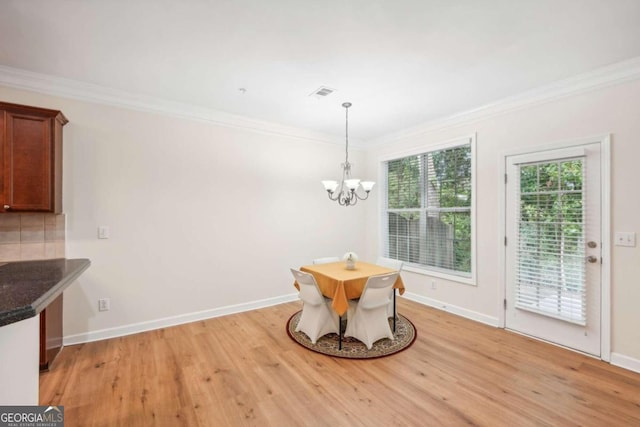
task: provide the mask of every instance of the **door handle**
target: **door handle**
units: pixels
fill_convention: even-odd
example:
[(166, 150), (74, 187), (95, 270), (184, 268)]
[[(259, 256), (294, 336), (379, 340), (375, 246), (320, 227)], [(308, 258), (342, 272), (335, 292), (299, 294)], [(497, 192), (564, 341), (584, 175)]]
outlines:
[(587, 257), (587, 261), (590, 263), (596, 263), (598, 259), (597, 257), (591, 255)]

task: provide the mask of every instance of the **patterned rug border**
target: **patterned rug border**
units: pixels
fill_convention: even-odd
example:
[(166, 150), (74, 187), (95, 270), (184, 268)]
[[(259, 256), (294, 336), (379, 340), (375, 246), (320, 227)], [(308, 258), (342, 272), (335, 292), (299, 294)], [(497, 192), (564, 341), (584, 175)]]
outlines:
[[(300, 309), (290, 317), (286, 323), (285, 327), (288, 337), (297, 344), (306, 349), (326, 356), (346, 359), (355, 360), (369, 360), (386, 357), (397, 354), (411, 347), (417, 338), (417, 330), (414, 324), (406, 317), (398, 313), (397, 315), (399, 319), (401, 318), (411, 326), (413, 330), (413, 337), (410, 342), (409, 342), (402, 347), (389, 353), (362, 357), (354, 357), (347, 354), (340, 354), (328, 353), (310, 343), (310, 342), (306, 345), (297, 340), (290, 332), (290, 325), (292, 321), (297, 315), (301, 313)], [(345, 338), (343, 336), (343, 350), (345, 349), (345, 345), (349, 345), (349, 343), (344, 341)], [(375, 350), (378, 341), (373, 346), (371, 351)], [(347, 338), (347, 341), (351, 339), (356, 340), (353, 338)], [(322, 339), (326, 337), (321, 337), (318, 342)], [(328, 334), (332, 336), (337, 334)]]

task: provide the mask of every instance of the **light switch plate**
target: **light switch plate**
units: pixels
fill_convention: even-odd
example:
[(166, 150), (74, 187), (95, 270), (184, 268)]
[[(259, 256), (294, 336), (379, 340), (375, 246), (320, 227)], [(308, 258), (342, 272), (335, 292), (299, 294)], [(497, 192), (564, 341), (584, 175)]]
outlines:
[(110, 299), (108, 298), (102, 298), (98, 300), (98, 307), (99, 311), (109, 311), (110, 309)]
[(615, 245), (617, 246), (636, 247), (636, 232), (615, 232)]

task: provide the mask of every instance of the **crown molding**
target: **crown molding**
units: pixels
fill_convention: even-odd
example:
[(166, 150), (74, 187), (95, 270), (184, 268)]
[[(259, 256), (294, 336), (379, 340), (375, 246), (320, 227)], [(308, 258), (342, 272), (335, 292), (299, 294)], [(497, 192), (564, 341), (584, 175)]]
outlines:
[(369, 148), (375, 148), (402, 139), (413, 137), (429, 132), (437, 131), (504, 114), (528, 107), (587, 92), (626, 82), (635, 80), (640, 78), (640, 56), (631, 59), (613, 64), (547, 85), (473, 109), (435, 120), (397, 132), (388, 134), (369, 140)]
[[(181, 118), (211, 123), (222, 126), (254, 131), (265, 134), (290, 137), (316, 142), (344, 145), (344, 141), (341, 137), (249, 118), (220, 111), (133, 93), (85, 82), (38, 73), (21, 69), (0, 65), (0, 85), (12, 88), (31, 91), (55, 96), (139, 111), (155, 113)], [(354, 148), (363, 147), (355, 140)]]
[[(199, 121), (271, 135), (291, 137), (316, 142), (344, 145), (341, 137), (278, 124), (183, 103), (179, 103), (105, 87), (90, 83), (43, 74), (6, 66), (0, 65), (0, 85), (8, 87), (36, 92), (94, 103)], [(373, 149), (391, 142), (457, 126), (554, 100), (634, 80), (640, 78), (640, 56), (610, 65), (547, 85), (474, 109), (459, 113), (366, 141), (352, 140), (350, 145), (357, 150)]]

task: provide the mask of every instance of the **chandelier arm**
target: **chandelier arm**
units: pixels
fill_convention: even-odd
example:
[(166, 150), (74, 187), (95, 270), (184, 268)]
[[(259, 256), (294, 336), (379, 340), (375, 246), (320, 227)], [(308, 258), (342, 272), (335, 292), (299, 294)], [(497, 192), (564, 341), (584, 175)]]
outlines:
[(343, 177), (337, 192), (338, 194), (338, 198), (340, 198), (343, 196), (344, 192), (344, 179), (345, 181), (344, 175), (344, 171), (343, 173)]
[(364, 197), (355, 192), (354, 193), (356, 197), (360, 200), (364, 200), (368, 199), (370, 192), (366, 191), (368, 192), (365, 192), (365, 196)]

